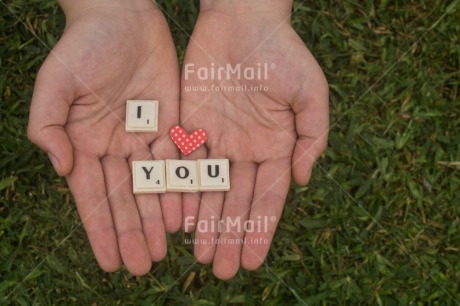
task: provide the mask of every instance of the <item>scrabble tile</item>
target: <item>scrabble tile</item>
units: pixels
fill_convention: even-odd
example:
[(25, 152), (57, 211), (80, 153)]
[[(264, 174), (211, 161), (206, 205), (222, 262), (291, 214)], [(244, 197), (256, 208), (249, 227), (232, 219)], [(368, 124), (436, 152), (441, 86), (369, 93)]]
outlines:
[(197, 162), (190, 160), (166, 160), (166, 171), (167, 191), (178, 192), (194, 192), (198, 191), (198, 177)]
[(126, 107), (126, 121), (125, 130), (129, 132), (156, 132), (158, 129), (158, 101), (154, 100), (128, 100)]
[(229, 159), (202, 159), (198, 161), (199, 174), (200, 180), (200, 184), (199, 191), (226, 191), (230, 190), (229, 163)]
[(134, 194), (149, 193), (162, 193), (166, 192), (165, 169), (165, 163), (162, 159), (157, 161), (133, 161), (132, 165), (133, 189)]

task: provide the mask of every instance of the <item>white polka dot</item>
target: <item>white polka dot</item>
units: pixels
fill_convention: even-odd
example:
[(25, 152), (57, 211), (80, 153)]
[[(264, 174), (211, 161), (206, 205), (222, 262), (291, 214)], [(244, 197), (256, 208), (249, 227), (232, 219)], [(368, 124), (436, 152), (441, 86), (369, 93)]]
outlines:
[(201, 136), (199, 136), (198, 139), (201, 139)]
[(179, 133), (182, 133), (182, 130), (179, 130)]
[(188, 150), (188, 147), (185, 147), (186, 150)]
[(177, 133), (173, 136), (177, 137), (179, 135)]
[(202, 145), (204, 142), (204, 140), (202, 140), (201, 143)]
[(178, 141), (181, 141), (181, 138), (178, 138)]
[(198, 141), (194, 140), (195, 143)]
[(189, 142), (189, 139), (186, 139), (186, 142)]
[(182, 145), (184, 145), (184, 142), (182, 142)]
[(193, 139), (193, 135), (192, 135), (189, 137)]

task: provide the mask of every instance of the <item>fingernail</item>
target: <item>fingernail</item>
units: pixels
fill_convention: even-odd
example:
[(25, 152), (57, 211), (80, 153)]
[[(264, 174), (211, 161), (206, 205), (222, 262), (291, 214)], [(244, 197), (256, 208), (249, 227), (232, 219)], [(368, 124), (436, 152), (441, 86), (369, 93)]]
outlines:
[(53, 154), (49, 153), (48, 152), (48, 156), (55, 170), (55, 171), (59, 173), (60, 169), (60, 165), (58, 160)]

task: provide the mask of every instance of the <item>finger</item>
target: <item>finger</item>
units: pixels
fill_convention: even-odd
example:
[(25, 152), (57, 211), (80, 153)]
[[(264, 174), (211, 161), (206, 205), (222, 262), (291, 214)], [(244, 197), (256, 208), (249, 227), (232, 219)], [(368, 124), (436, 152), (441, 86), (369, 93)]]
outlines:
[(194, 247), (194, 254), (198, 262), (205, 264), (211, 263), (213, 261), (218, 234), (218, 224), (221, 216), (224, 197), (224, 192), (207, 192), (201, 194), (200, 207), (195, 232), (196, 243)]
[(183, 213), (182, 211), (183, 217), (182, 228), (184, 232), (189, 233), (194, 232), (196, 228), (196, 224), (198, 216), (199, 209), (199, 205), (201, 198), (201, 193), (183, 193), (182, 196)]
[(213, 270), (216, 277), (225, 280), (232, 278), (239, 270), (244, 230), (243, 225), (248, 218), (252, 201), (257, 170), (257, 164), (250, 162), (233, 162), (231, 170), (231, 179), (232, 183), (231, 190), (226, 193), (224, 203), (222, 217), (222, 225), (218, 243), (213, 263)]
[[(189, 233), (195, 231), (198, 215), (200, 204), (201, 196), (202, 194), (198, 192), (194, 193), (182, 193), (183, 216), (183, 220), (182, 227), (184, 231)], [(207, 159), (207, 150), (205, 146), (201, 146), (190, 155), (186, 156), (182, 155), (182, 159), (187, 160), (192, 160)]]
[(118, 242), (121, 256), (125, 265), (129, 272), (135, 275), (144, 275), (151, 269), (151, 260), (149, 251), (142, 230), (142, 225), (136, 203), (133, 195), (131, 173), (127, 162), (123, 157), (105, 156), (102, 160), (102, 164), (108, 195), (109, 202), (116, 231), (118, 236)]
[(73, 166), (73, 151), (71, 143), (64, 129), (68, 116), (69, 108), (75, 97), (74, 92), (74, 84), (73, 79), (69, 72), (63, 68), (62, 64), (58, 61), (53, 53), (51, 53), (41, 68), (37, 76), (32, 99), (27, 132), (28, 137), (31, 142), (35, 144), (48, 154), (55, 170), (61, 177), (69, 174)]
[[(194, 254), (196, 259), (201, 263), (206, 264), (211, 263), (214, 257), (215, 250), (215, 246), (218, 236), (218, 225), (221, 215), (225, 192), (206, 192), (201, 194), (199, 206), (199, 210), (197, 219), (195, 226), (195, 232), (196, 243), (194, 247)], [(217, 155), (210, 154), (208, 158), (218, 158)], [(200, 147), (199, 149), (203, 150), (205, 149)], [(200, 155), (204, 155), (203, 151)]]
[[(157, 194), (136, 194), (135, 199), (141, 220), (142, 228), (152, 261), (156, 262), (161, 260), (166, 256), (167, 248), (165, 229), (163, 219), (159, 198)], [(152, 158), (150, 151), (146, 148), (145, 150), (140, 150), (135, 152), (130, 156), (129, 165), (132, 165), (132, 161), (145, 160), (151, 160)]]
[(253, 230), (247, 231), (245, 237), (241, 258), (241, 263), (244, 268), (248, 270), (255, 270), (262, 264), (268, 252), (271, 243), (279, 220), (281, 215), (290, 183), (290, 159), (280, 159), (263, 162), (258, 168), (253, 201), (248, 224), (251, 224)]
[(67, 177), (67, 181), (76, 203), (80, 217), (87, 233), (92, 249), (100, 267), (107, 272), (113, 272), (117, 270), (121, 264), (121, 258), (119, 252), (118, 243), (105, 188), (103, 171), (98, 157), (76, 152), (74, 156), (74, 166), (72, 171)]
[(292, 167), (293, 177), (296, 182), (301, 185), (305, 185), (308, 183), (314, 163), (324, 151), (327, 146), (327, 142), (329, 125), (329, 104), (328, 85), (320, 66), (316, 65), (310, 69), (309, 74), (316, 76), (308, 78), (308, 82), (296, 97), (292, 106), (295, 113), (296, 131), (298, 136), (292, 160)]
[[(182, 217), (181, 194), (176, 192), (168, 192), (159, 195), (164, 225), (167, 232), (172, 233), (176, 232), (180, 229), (182, 222)], [(179, 153), (177, 148), (169, 136), (169, 129), (167, 135), (161, 137), (154, 142), (151, 146), (151, 150), (154, 160), (179, 159)]]

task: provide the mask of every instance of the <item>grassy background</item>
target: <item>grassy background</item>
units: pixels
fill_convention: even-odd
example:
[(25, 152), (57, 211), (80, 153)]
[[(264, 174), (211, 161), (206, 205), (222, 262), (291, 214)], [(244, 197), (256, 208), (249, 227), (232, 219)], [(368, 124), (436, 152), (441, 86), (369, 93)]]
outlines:
[[(168, 257), (154, 266), (148, 277), (136, 278), (123, 270), (109, 275), (98, 268), (65, 182), (56, 176), (45, 155), (26, 140), (25, 133), (29, 104), (37, 70), (49, 51), (61, 35), (65, 20), (55, 2), (50, 0), (12, 0), (0, 3), (0, 151), (0, 300), (7, 304), (149, 304), (154, 303), (211, 305), (216, 304), (359, 304), (405, 305), (430, 302), (451, 305), (460, 304), (460, 232), (459, 219), (460, 103), (459, 97), (460, 25), (460, 1), (399, 1), (347, 0), (309, 1), (298, 8), (293, 17), (293, 25), (325, 70), (331, 89), (331, 128), (329, 148), (316, 167), (310, 186), (302, 188), (293, 185), (276, 236), (265, 265), (255, 272), (240, 271), (230, 282), (217, 281), (210, 267), (194, 263), (191, 246), (185, 245), (181, 233), (170, 236)], [(160, 1), (161, 6), (189, 32), (193, 29), (198, 9), (197, 1)], [(169, 19), (181, 60), (189, 37)], [(24, 21), (26, 26), (18, 21), (14, 14)], [(33, 34), (45, 41), (45, 47)]]

